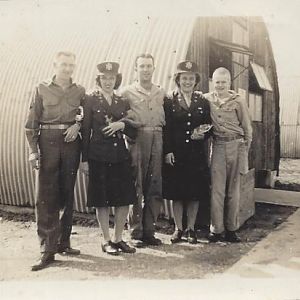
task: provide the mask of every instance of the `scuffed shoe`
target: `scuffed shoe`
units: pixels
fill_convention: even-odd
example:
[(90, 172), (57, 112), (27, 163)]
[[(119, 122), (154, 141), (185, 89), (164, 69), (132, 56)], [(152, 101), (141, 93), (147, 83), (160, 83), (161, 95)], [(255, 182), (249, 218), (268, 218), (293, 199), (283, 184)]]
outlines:
[(183, 231), (179, 229), (177, 229), (173, 234), (170, 240), (171, 240), (171, 243), (179, 243), (182, 239)]
[(119, 252), (111, 241), (108, 242), (104, 244), (101, 244), (101, 247), (103, 252), (108, 254), (111, 255), (118, 255), (119, 253)]
[(221, 242), (223, 241), (222, 235), (220, 234), (215, 234), (217, 233), (210, 232), (207, 237), (208, 241), (212, 243)]
[(225, 239), (227, 242), (236, 243), (240, 243), (241, 241), (241, 240), (237, 235), (235, 231), (226, 231), (225, 235)]
[(32, 266), (31, 269), (33, 271), (38, 271), (43, 269), (47, 267), (47, 266), (55, 261), (55, 257), (54, 254), (50, 253), (43, 253), (37, 263)]
[(143, 240), (144, 244), (154, 246), (158, 246), (162, 244), (162, 241), (160, 239), (156, 238), (153, 236), (144, 236), (142, 239), (142, 242)]
[(57, 252), (62, 254), (69, 255), (80, 255), (80, 250), (69, 247), (63, 247), (65, 248), (59, 247)]
[(187, 232), (187, 239), (188, 243), (192, 244), (196, 244), (197, 243), (197, 239), (195, 231), (191, 229), (190, 228)]
[(127, 243), (122, 240), (123, 241), (121, 241), (117, 243), (112, 243), (114, 248), (118, 249), (116, 250), (120, 250), (124, 253), (135, 253), (136, 251), (137, 250), (133, 247), (130, 247)]

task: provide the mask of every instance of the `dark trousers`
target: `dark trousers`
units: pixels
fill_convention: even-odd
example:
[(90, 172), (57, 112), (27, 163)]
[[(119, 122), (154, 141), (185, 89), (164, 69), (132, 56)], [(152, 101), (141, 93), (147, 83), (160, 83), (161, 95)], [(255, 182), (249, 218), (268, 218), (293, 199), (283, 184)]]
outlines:
[[(41, 134), (39, 140), (39, 144), (41, 156), (41, 167), (37, 174), (36, 191), (36, 213), (37, 231), (40, 243), (41, 252), (56, 253), (58, 245), (65, 247), (70, 246), (70, 236), (72, 228), (73, 207), (74, 199), (74, 189), (80, 157), (80, 139), (78, 138), (73, 142), (68, 143), (64, 142), (63, 130), (41, 130)], [(62, 210), (61, 216), (59, 211)]]

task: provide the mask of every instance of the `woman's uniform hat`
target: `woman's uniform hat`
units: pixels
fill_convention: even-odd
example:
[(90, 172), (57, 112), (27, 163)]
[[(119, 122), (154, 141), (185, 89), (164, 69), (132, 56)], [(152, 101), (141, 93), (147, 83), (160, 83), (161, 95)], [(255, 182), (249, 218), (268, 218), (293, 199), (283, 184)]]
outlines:
[(175, 74), (179, 74), (181, 73), (188, 72), (199, 73), (198, 67), (197, 64), (191, 61), (182, 61), (184, 62), (180, 62), (177, 66), (177, 69)]
[(121, 84), (122, 80), (122, 75), (123, 74), (119, 73), (119, 64), (116, 62), (102, 62), (104, 63), (99, 63), (97, 66), (99, 73), (96, 78), (97, 85), (98, 84), (101, 88), (100, 77), (100, 76), (106, 74), (115, 75), (116, 77), (116, 82), (114, 88), (114, 89), (118, 89)]
[(99, 64), (98, 63), (97, 68), (98, 70), (100, 75), (106, 73), (114, 75), (118, 75), (119, 74), (118, 69), (119, 71), (119, 64), (116, 62), (104, 62)]

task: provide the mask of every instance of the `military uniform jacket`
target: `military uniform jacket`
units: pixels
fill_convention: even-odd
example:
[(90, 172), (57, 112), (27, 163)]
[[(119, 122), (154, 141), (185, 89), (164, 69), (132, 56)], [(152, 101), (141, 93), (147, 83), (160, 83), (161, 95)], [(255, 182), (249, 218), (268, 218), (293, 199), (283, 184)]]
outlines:
[(191, 164), (199, 162), (204, 162), (204, 140), (192, 140), (191, 136), (193, 129), (202, 124), (211, 124), (210, 107), (208, 100), (205, 99), (200, 92), (194, 92), (192, 95), (190, 107), (188, 107), (183, 97), (180, 93), (175, 93), (170, 97), (166, 98), (164, 105), (166, 120), (166, 125), (164, 128), (164, 137), (163, 141), (164, 145), (164, 154), (174, 153), (176, 162), (177, 163), (190, 161)]
[[(198, 201), (208, 199), (209, 173), (206, 151), (206, 143), (202, 140), (191, 140), (192, 130), (202, 124), (211, 124), (209, 101), (204, 98), (200, 92), (193, 92), (190, 107), (187, 106), (185, 101), (181, 94), (175, 93), (170, 97), (166, 99), (164, 105), (166, 120), (166, 124), (163, 137), (165, 154), (174, 153), (175, 159), (175, 163), (173, 167), (164, 163), (163, 172), (163, 194), (166, 199), (177, 200), (186, 202), (191, 201)], [(209, 134), (205, 134), (206, 139)]]
[(106, 136), (103, 132), (103, 128), (107, 126), (109, 122), (114, 122), (121, 119), (125, 123), (125, 127), (123, 133), (127, 135), (131, 138), (135, 138), (136, 134), (136, 130), (131, 123), (126, 117), (129, 106), (127, 99), (114, 94), (113, 96), (111, 105), (109, 105), (107, 101), (100, 91), (96, 91), (86, 97), (83, 108), (84, 110), (84, 116), (81, 129), (83, 146), (82, 155), (82, 161), (86, 161), (89, 159), (105, 162), (115, 163), (123, 161), (129, 158), (129, 154), (125, 144), (125, 141), (121, 132), (119, 132), (110, 137)]

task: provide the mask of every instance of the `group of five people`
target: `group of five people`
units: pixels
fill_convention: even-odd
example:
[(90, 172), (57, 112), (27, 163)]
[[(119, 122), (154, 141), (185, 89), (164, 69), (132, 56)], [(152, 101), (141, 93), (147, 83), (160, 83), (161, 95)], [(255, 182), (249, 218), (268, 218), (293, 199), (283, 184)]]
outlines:
[[(136, 81), (117, 93), (122, 81), (118, 62), (104, 62), (97, 65), (96, 87), (89, 93), (71, 80), (75, 65), (75, 54), (63, 51), (56, 54), (54, 62), (54, 76), (49, 80), (41, 82), (36, 88), (25, 125), (30, 152), (29, 160), (33, 168), (38, 169), (36, 192), (36, 216), (38, 237), (40, 241), (41, 255), (39, 261), (31, 267), (33, 271), (42, 269), (53, 262), (55, 253), (75, 255), (81, 252), (71, 247), (70, 242), (74, 197), (74, 187), (81, 154), (81, 170), (89, 176), (87, 195), (87, 207), (95, 207), (97, 219), (103, 233), (102, 251), (108, 254), (134, 253), (137, 249), (121, 238), (128, 216), (133, 245), (161, 245), (161, 240), (155, 237), (155, 224), (160, 211), (163, 197), (173, 201), (175, 230), (171, 238), (172, 243), (180, 242), (184, 232), (182, 217), (185, 208), (187, 215), (186, 231), (188, 243), (197, 243), (197, 238), (194, 227), (200, 201), (211, 194), (211, 224), (208, 239), (213, 242), (222, 240), (224, 231), (226, 241), (239, 242), (236, 232), (238, 226), (240, 174), (247, 171), (247, 154), (252, 138), (251, 122), (245, 100), (230, 89), (231, 82), (229, 70), (222, 68), (217, 69), (212, 76), (214, 91), (205, 95), (195, 90), (200, 80), (198, 66), (193, 61), (183, 61), (178, 64), (175, 76), (176, 90), (170, 95), (166, 95), (163, 89), (153, 84), (152, 79), (155, 68), (153, 55), (141, 54), (135, 60)], [(211, 188), (206, 143), (207, 138), (213, 138), (211, 165)], [(114, 207), (114, 236), (110, 237), (109, 226), (110, 207)]]

